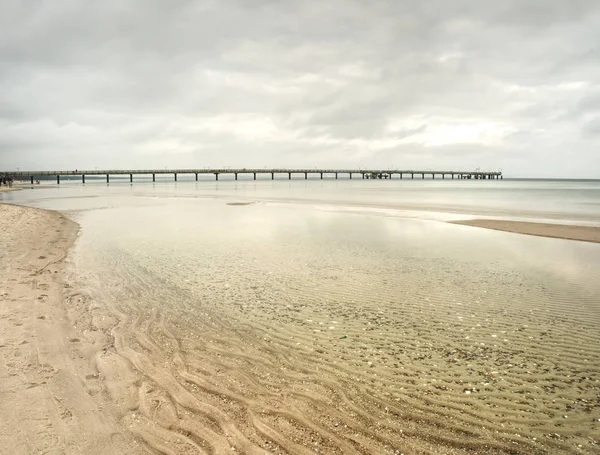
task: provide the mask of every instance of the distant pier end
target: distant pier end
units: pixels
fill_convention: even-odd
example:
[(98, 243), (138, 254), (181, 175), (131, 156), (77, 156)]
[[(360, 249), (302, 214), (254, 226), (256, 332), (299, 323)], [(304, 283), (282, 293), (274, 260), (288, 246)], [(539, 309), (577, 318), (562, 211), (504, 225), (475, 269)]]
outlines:
[(364, 179), (416, 179), (425, 179), (429, 175), (433, 179), (437, 177), (443, 179), (503, 179), (502, 172), (462, 171), (448, 171), (385, 169), (287, 169), (283, 168), (271, 169), (234, 169), (224, 168), (220, 169), (177, 169), (123, 170), (96, 170), (48, 171), (20, 171), (16, 172), (2, 171), (0, 174), (7, 174), (18, 178), (29, 179), (33, 185), (35, 178), (46, 177), (56, 177), (56, 183), (60, 184), (60, 176), (80, 176), (83, 184), (87, 176), (105, 176), (106, 182), (110, 183), (110, 176), (129, 176), (129, 181), (133, 182), (133, 175), (143, 175), (152, 176), (152, 180), (156, 182), (156, 175), (172, 175), (175, 182), (179, 175), (194, 175), (197, 181), (199, 175), (214, 175), (215, 180), (219, 180), (219, 175), (233, 175), (236, 181), (239, 175), (251, 175), (255, 181), (258, 175), (267, 174), (274, 180), (276, 175), (286, 176), (291, 180), (293, 175), (303, 175), (305, 180), (310, 175), (317, 175), (322, 179), (326, 176), (334, 176), (336, 180), (339, 176), (351, 179), (355, 176)]

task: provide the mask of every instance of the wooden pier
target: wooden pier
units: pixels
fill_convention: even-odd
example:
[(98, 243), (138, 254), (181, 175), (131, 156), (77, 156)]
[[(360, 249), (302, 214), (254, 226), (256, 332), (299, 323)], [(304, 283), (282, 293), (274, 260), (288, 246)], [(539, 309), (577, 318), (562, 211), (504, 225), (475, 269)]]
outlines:
[(340, 176), (351, 179), (355, 176), (364, 179), (401, 179), (405, 178), (412, 179), (424, 179), (429, 175), (433, 180), (437, 176), (442, 179), (503, 179), (502, 172), (460, 171), (405, 170), (395, 169), (279, 169), (235, 169), (224, 168), (220, 169), (163, 169), (141, 170), (96, 170), (46, 171), (34, 171), (0, 172), (0, 175), (4, 174), (13, 176), (14, 178), (29, 179), (33, 185), (36, 178), (45, 177), (56, 177), (56, 182), (60, 185), (60, 178), (70, 176), (80, 176), (83, 183), (85, 183), (86, 176), (105, 176), (106, 182), (110, 182), (110, 176), (119, 176), (128, 175), (131, 183), (135, 175), (142, 175), (151, 176), (154, 183), (157, 175), (172, 175), (175, 182), (179, 175), (195, 175), (196, 182), (199, 175), (212, 175), (218, 181), (220, 175), (233, 175), (236, 181), (239, 175), (252, 175), (255, 181), (258, 175), (269, 174), (274, 181), (276, 175), (282, 175), (291, 180), (293, 175), (303, 175), (304, 179), (308, 179), (309, 175), (316, 175), (322, 179), (326, 176), (335, 176), (335, 180)]

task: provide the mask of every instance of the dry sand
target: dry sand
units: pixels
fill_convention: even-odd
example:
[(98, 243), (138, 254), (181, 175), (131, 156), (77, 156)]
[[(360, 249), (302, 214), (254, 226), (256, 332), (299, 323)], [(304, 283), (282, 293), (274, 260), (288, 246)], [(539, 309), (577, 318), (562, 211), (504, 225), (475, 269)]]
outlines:
[(0, 204), (0, 454), (66, 453), (79, 454), (117, 454), (131, 452), (128, 447), (135, 448), (135, 444), (122, 433), (112, 404), (105, 395), (92, 388), (96, 373), (90, 370), (89, 357), (98, 348), (92, 343), (82, 343), (83, 335), (72, 328), (72, 309), (66, 307), (64, 297), (63, 271), (66, 252), (76, 237), (78, 229), (76, 224), (57, 213), (24, 207)]
[(523, 234), (538, 236), (582, 241), (600, 243), (600, 227), (590, 226), (583, 226), (556, 224), (527, 222), (503, 220), (476, 219), (472, 220), (451, 222), (457, 224)]

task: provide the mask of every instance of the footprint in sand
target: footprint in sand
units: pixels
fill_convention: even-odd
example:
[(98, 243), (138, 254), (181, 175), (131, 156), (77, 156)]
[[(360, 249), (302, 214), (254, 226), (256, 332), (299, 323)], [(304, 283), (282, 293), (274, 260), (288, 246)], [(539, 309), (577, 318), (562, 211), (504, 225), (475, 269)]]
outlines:
[(112, 433), (110, 437), (112, 444), (117, 447), (122, 446), (125, 442), (125, 437), (120, 433)]

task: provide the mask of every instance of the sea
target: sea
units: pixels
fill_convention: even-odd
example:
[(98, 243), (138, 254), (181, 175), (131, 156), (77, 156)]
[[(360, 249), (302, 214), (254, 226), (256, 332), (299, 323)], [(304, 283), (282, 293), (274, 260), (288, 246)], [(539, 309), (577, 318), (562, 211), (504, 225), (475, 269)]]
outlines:
[[(75, 321), (91, 337), (106, 333), (102, 346), (89, 357), (110, 356), (122, 362), (128, 388), (112, 398), (134, 403), (122, 412), (129, 427), (150, 450), (170, 450), (174, 453), (217, 453), (224, 444), (246, 453), (600, 453), (600, 244), (522, 235), (447, 223), (467, 219), (503, 219), (600, 226), (600, 180), (391, 180), (303, 179), (195, 181), (180, 175), (177, 183), (168, 178), (100, 181), (48, 183), (18, 192), (0, 193), (0, 201), (60, 211), (80, 225), (79, 235), (68, 256), (67, 299), (88, 309), (89, 319)], [(148, 434), (149, 425), (158, 429), (163, 442)]]

